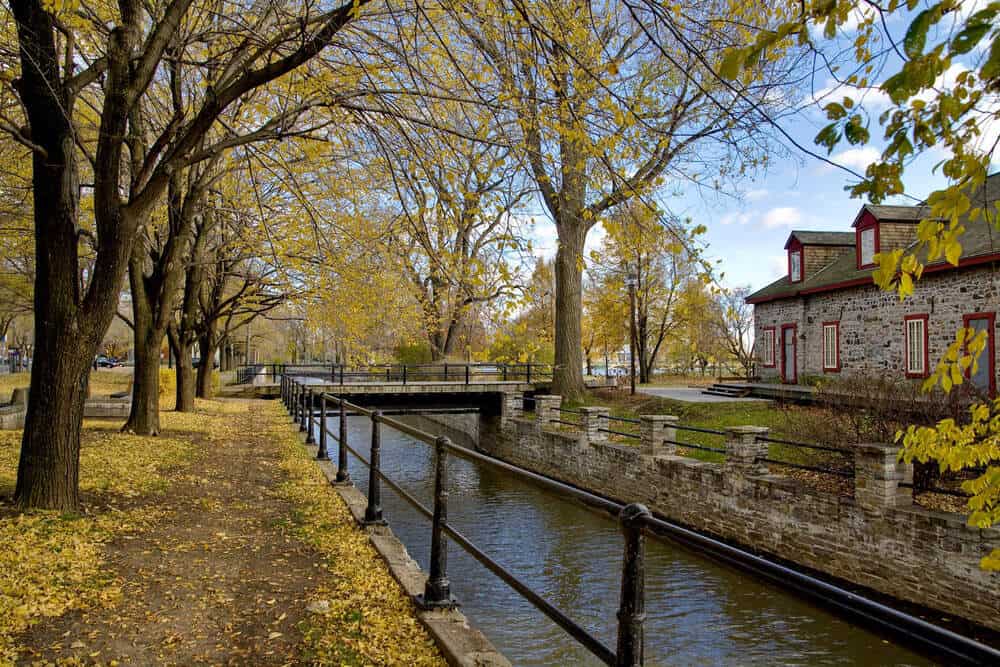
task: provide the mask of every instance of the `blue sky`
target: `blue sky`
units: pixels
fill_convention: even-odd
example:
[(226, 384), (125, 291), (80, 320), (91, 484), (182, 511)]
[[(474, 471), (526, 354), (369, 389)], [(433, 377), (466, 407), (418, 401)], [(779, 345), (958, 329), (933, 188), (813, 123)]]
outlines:
[[(689, 189), (661, 200), (671, 211), (706, 226), (707, 256), (722, 261), (717, 265), (726, 286), (749, 286), (756, 290), (783, 275), (787, 269), (784, 244), (793, 229), (848, 231), (859, 209), (865, 202), (851, 197), (845, 188), (858, 180), (853, 176), (789, 146), (786, 154), (776, 158), (768, 170), (743, 183), (740, 191), (720, 195)], [(813, 145), (813, 138), (827, 122), (821, 106), (850, 94), (871, 117), (872, 143), (864, 147), (838, 146), (829, 158), (861, 174), (879, 154), (882, 147), (878, 115), (890, 105), (886, 95), (874, 87), (859, 96), (857, 89), (835, 89), (833, 80), (818, 75), (815, 91), (798, 91), (804, 98), (798, 113), (782, 122), (782, 127), (800, 144), (823, 154), (825, 149)], [(933, 168), (945, 155), (942, 151), (932, 150), (908, 164), (903, 180), (908, 194), (921, 199), (946, 182)], [(536, 254), (551, 256), (555, 253), (555, 231), (550, 221), (539, 219), (534, 232)], [(957, 62), (937, 83), (947, 86), (966, 66)], [(989, 122), (983, 141), (990, 141), (1000, 133), (999, 123)], [(898, 16), (890, 25), (893, 33), (903, 32), (910, 21)], [(840, 42), (849, 43), (855, 35), (850, 22), (842, 28)], [(977, 9), (982, 2), (971, 0), (962, 5), (962, 18)], [(588, 239), (588, 247), (596, 247), (604, 233), (596, 227)], [(884, 203), (913, 204), (914, 200), (900, 197)], [(887, 72), (895, 71), (899, 65), (898, 61), (888, 63)], [(971, 56), (977, 60), (982, 54), (974, 52)]]

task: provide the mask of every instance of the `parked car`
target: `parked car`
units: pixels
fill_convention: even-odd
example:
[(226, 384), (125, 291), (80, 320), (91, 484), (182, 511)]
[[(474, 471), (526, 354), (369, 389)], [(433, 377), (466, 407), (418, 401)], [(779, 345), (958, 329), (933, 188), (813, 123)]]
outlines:
[(102, 368), (114, 368), (120, 365), (120, 363), (117, 359), (105, 356), (106, 355), (99, 355), (96, 360), (97, 367)]
[[(200, 357), (192, 357), (192, 364), (193, 368), (199, 368), (201, 361)], [(213, 359), (213, 369), (219, 369), (219, 362)]]

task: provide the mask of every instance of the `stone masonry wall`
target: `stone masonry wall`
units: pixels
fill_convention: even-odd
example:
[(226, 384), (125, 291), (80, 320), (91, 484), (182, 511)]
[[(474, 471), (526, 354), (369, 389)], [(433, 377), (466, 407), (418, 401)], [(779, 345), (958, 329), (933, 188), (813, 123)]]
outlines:
[(510, 419), (505, 429), (481, 440), (480, 449), (501, 459), (624, 502), (642, 502), (662, 516), (756, 551), (761, 551), (910, 602), (920, 604), (1000, 629), (1000, 618), (995, 613), (1000, 594), (1000, 576), (979, 569), (979, 558), (1000, 546), (1000, 531), (969, 528), (960, 516), (929, 511), (913, 505), (898, 492), (893, 450), (880, 445), (870, 446), (859, 463), (858, 489), (855, 499), (819, 492), (777, 475), (760, 474), (759, 467), (741, 467), (733, 457), (724, 465), (661, 453), (647, 454), (652, 448), (588, 442), (586, 435), (561, 432), (540, 426), (536, 419)]
[[(762, 329), (770, 325), (776, 328), (776, 365), (772, 369), (758, 364), (758, 372), (763, 377), (780, 377), (780, 328), (782, 324), (797, 323), (797, 357), (799, 378), (808, 375), (838, 375), (823, 371), (822, 322), (840, 321), (840, 374), (874, 374), (887, 373), (904, 378), (904, 315), (928, 314), (929, 370), (933, 368), (963, 323), (963, 315), (978, 312), (995, 312), (1000, 310), (1000, 273), (992, 265), (964, 270), (927, 274), (918, 283), (913, 295), (901, 302), (894, 293), (883, 292), (874, 286), (862, 286), (764, 303), (755, 305), (755, 340), (762, 340)], [(1000, 364), (995, 360), (994, 368), (1000, 372)], [(996, 345), (996, 353), (1000, 355), (1000, 345)]]

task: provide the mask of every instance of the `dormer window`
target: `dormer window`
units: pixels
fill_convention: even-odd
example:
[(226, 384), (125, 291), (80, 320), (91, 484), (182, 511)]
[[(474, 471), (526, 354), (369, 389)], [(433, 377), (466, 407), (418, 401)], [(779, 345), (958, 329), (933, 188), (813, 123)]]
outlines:
[(801, 249), (789, 250), (789, 280), (792, 282), (798, 282), (802, 280), (802, 253)]
[(869, 214), (864, 214), (856, 225), (857, 269), (871, 268), (875, 266), (875, 255), (880, 252), (879, 224), (875, 217)]

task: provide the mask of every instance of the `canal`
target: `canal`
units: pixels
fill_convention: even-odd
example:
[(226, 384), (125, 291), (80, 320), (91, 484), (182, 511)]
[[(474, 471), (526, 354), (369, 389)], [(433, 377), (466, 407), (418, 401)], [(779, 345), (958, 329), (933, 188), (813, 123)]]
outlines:
[[(664, 540), (647, 540), (646, 599), (646, 665), (823, 665), (846, 664), (910, 665), (934, 664), (924, 657), (773, 586)], [(615, 520), (486, 464), (451, 456), (449, 460), (449, 522), (504, 566), (614, 649), (623, 541)], [(459, 547), (449, 543), (448, 572), (453, 591), (465, 613), (515, 665), (594, 665), (601, 664), (564, 632)], [(428, 506), (433, 504), (433, 452), (430, 446), (383, 425), (382, 432), (382, 468), (384, 473)], [(424, 569), (428, 570), (430, 522), (383, 484), (383, 505), (390, 527)], [(348, 418), (349, 445), (368, 457), (372, 421), (361, 416)], [(356, 486), (367, 493), (367, 468), (352, 456), (349, 467)]]

